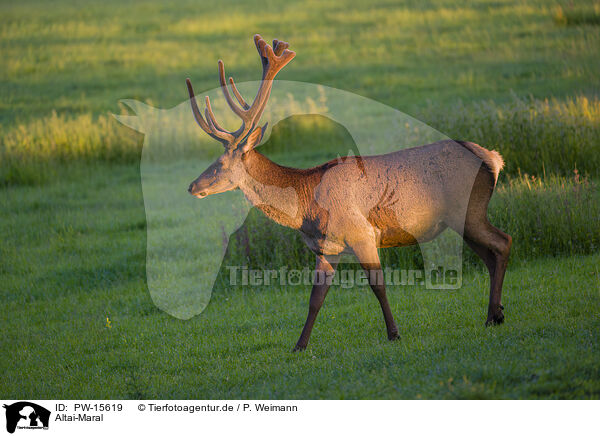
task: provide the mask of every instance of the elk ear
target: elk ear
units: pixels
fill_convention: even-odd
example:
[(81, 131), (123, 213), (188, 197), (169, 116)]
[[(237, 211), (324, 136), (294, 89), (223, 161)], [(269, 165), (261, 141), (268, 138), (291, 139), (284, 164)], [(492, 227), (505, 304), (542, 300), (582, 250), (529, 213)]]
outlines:
[(262, 139), (267, 127), (268, 123), (261, 127), (257, 127), (248, 137), (245, 144), (242, 147), (243, 154), (249, 151), (258, 145)]

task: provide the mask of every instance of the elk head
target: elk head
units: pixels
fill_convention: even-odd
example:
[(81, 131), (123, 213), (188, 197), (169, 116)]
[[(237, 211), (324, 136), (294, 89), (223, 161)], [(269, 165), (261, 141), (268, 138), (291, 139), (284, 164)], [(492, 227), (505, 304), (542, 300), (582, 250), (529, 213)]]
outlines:
[(219, 60), (218, 65), (221, 88), (228, 104), (231, 109), (242, 121), (241, 125), (236, 131), (230, 132), (222, 128), (216, 120), (211, 108), (209, 97), (206, 97), (205, 119), (202, 115), (198, 107), (190, 80), (186, 79), (192, 109), (195, 119), (202, 129), (210, 136), (223, 144), (225, 152), (196, 179), (191, 183), (188, 189), (189, 193), (199, 198), (236, 189), (245, 173), (243, 166), (243, 156), (260, 143), (267, 125), (257, 126), (270, 95), (273, 80), (279, 71), (294, 58), (295, 52), (287, 49), (289, 44), (282, 41), (274, 40), (272, 48), (257, 34), (253, 38), (263, 66), (262, 80), (252, 105), (247, 104), (235, 86), (233, 78), (229, 77), (229, 83), (237, 103), (231, 97), (225, 78), (223, 61)]

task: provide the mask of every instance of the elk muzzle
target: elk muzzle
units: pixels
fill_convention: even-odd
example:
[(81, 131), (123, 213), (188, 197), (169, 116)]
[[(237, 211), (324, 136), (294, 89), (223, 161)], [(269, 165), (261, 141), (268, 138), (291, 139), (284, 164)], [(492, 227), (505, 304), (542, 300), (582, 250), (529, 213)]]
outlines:
[(192, 182), (189, 186), (188, 188), (188, 192), (192, 195), (199, 198), (203, 198), (203, 197), (207, 196), (207, 195), (206, 191), (198, 191), (198, 189), (196, 187), (194, 182)]
[(196, 179), (190, 184), (188, 188), (188, 192), (192, 195), (198, 198), (202, 198), (207, 196), (208, 194), (209, 196), (208, 189), (210, 186), (210, 184), (202, 183), (202, 181), (198, 179)]
[(236, 184), (231, 180), (232, 173), (228, 170), (224, 170), (218, 165), (213, 164), (201, 175), (190, 184), (187, 191), (192, 195), (198, 198), (203, 198), (211, 195), (226, 192), (237, 188)]

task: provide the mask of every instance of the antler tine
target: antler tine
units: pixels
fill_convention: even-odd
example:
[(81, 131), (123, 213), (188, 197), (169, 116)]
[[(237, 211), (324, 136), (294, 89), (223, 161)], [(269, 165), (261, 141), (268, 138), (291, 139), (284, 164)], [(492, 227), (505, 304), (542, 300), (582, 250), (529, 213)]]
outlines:
[(268, 44), (262, 38), (260, 34), (255, 34), (254, 37), (254, 41), (258, 52), (262, 62), (263, 68), (263, 79), (264, 77), (264, 73), (266, 70), (268, 66), (268, 60), (264, 55), (264, 47)]
[[(273, 42), (273, 47), (269, 46), (258, 33), (255, 37), (255, 43), (263, 64), (263, 80), (272, 80), (281, 69), (295, 57), (295, 52), (288, 50), (289, 44), (283, 41), (275, 40)], [(270, 75), (270, 79), (266, 77)]]
[(209, 135), (215, 139), (222, 142), (226, 145), (225, 139), (215, 134), (216, 129), (213, 129), (209, 123), (206, 122), (202, 116), (197, 103), (191, 81), (188, 77), (186, 82), (190, 98), (190, 102), (195, 119), (202, 129)]
[(275, 55), (280, 56), (283, 52), (283, 51), (289, 47), (289, 43), (283, 41), (279, 41), (275, 39), (273, 42), (273, 46), (274, 52)]
[(246, 112), (249, 114), (253, 127), (260, 118), (265, 108), (266, 103), (270, 95), (272, 85), (272, 81), (278, 72), (295, 57), (295, 52), (287, 49), (288, 43), (274, 39), (274, 44), (277, 55), (274, 51), (258, 33), (254, 37), (255, 44), (263, 65), (263, 74), (262, 81), (257, 94), (250, 108)]
[[(222, 90), (226, 100), (229, 106), (235, 114), (242, 118), (244, 117), (244, 111), (238, 106), (236, 104), (229, 93), (228, 87), (225, 78), (224, 68), (224, 64), (222, 60), (218, 60), (219, 77), (220, 81)], [(239, 101), (239, 99), (237, 96), (240, 93), (235, 93)]]
[(213, 126), (219, 131), (228, 133), (227, 132), (227, 131), (220, 126), (218, 122), (217, 122), (211, 107), (210, 99), (207, 95), (205, 98), (206, 109), (205, 110), (205, 114), (207, 117), (207, 121), (211, 121)]
[(227, 132), (222, 131), (217, 129), (214, 124), (214, 120), (210, 118), (210, 115), (208, 109), (205, 109), (205, 116), (207, 117), (208, 123), (212, 132), (211, 136), (215, 137), (219, 140), (224, 143), (226, 148), (230, 148), (230, 143), (235, 139), (232, 135)]
[(250, 105), (248, 105), (239, 92), (236, 87), (234, 81), (232, 77), (230, 77), (229, 80), (233, 92), (236, 98), (242, 107), (246, 110), (250, 108)]
[(210, 134), (210, 131), (208, 125), (202, 117), (198, 106), (196, 100), (193, 88), (190, 79), (186, 77), (186, 82), (190, 98), (191, 108), (192, 106), (192, 111), (197, 122), (200, 126), (205, 132)]
[(221, 139), (225, 140), (229, 143), (235, 139), (234, 134), (223, 129), (217, 122), (211, 107), (210, 100), (208, 96), (206, 96), (205, 99), (206, 104), (205, 115), (209, 126), (213, 134)]

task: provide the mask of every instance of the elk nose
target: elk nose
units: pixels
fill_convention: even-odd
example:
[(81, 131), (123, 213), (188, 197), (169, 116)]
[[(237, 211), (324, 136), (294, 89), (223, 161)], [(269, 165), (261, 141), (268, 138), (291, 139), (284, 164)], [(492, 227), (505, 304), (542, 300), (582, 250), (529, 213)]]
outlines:
[(193, 190), (193, 185), (195, 184), (191, 183), (188, 188), (188, 193), (190, 193), (191, 194)]

